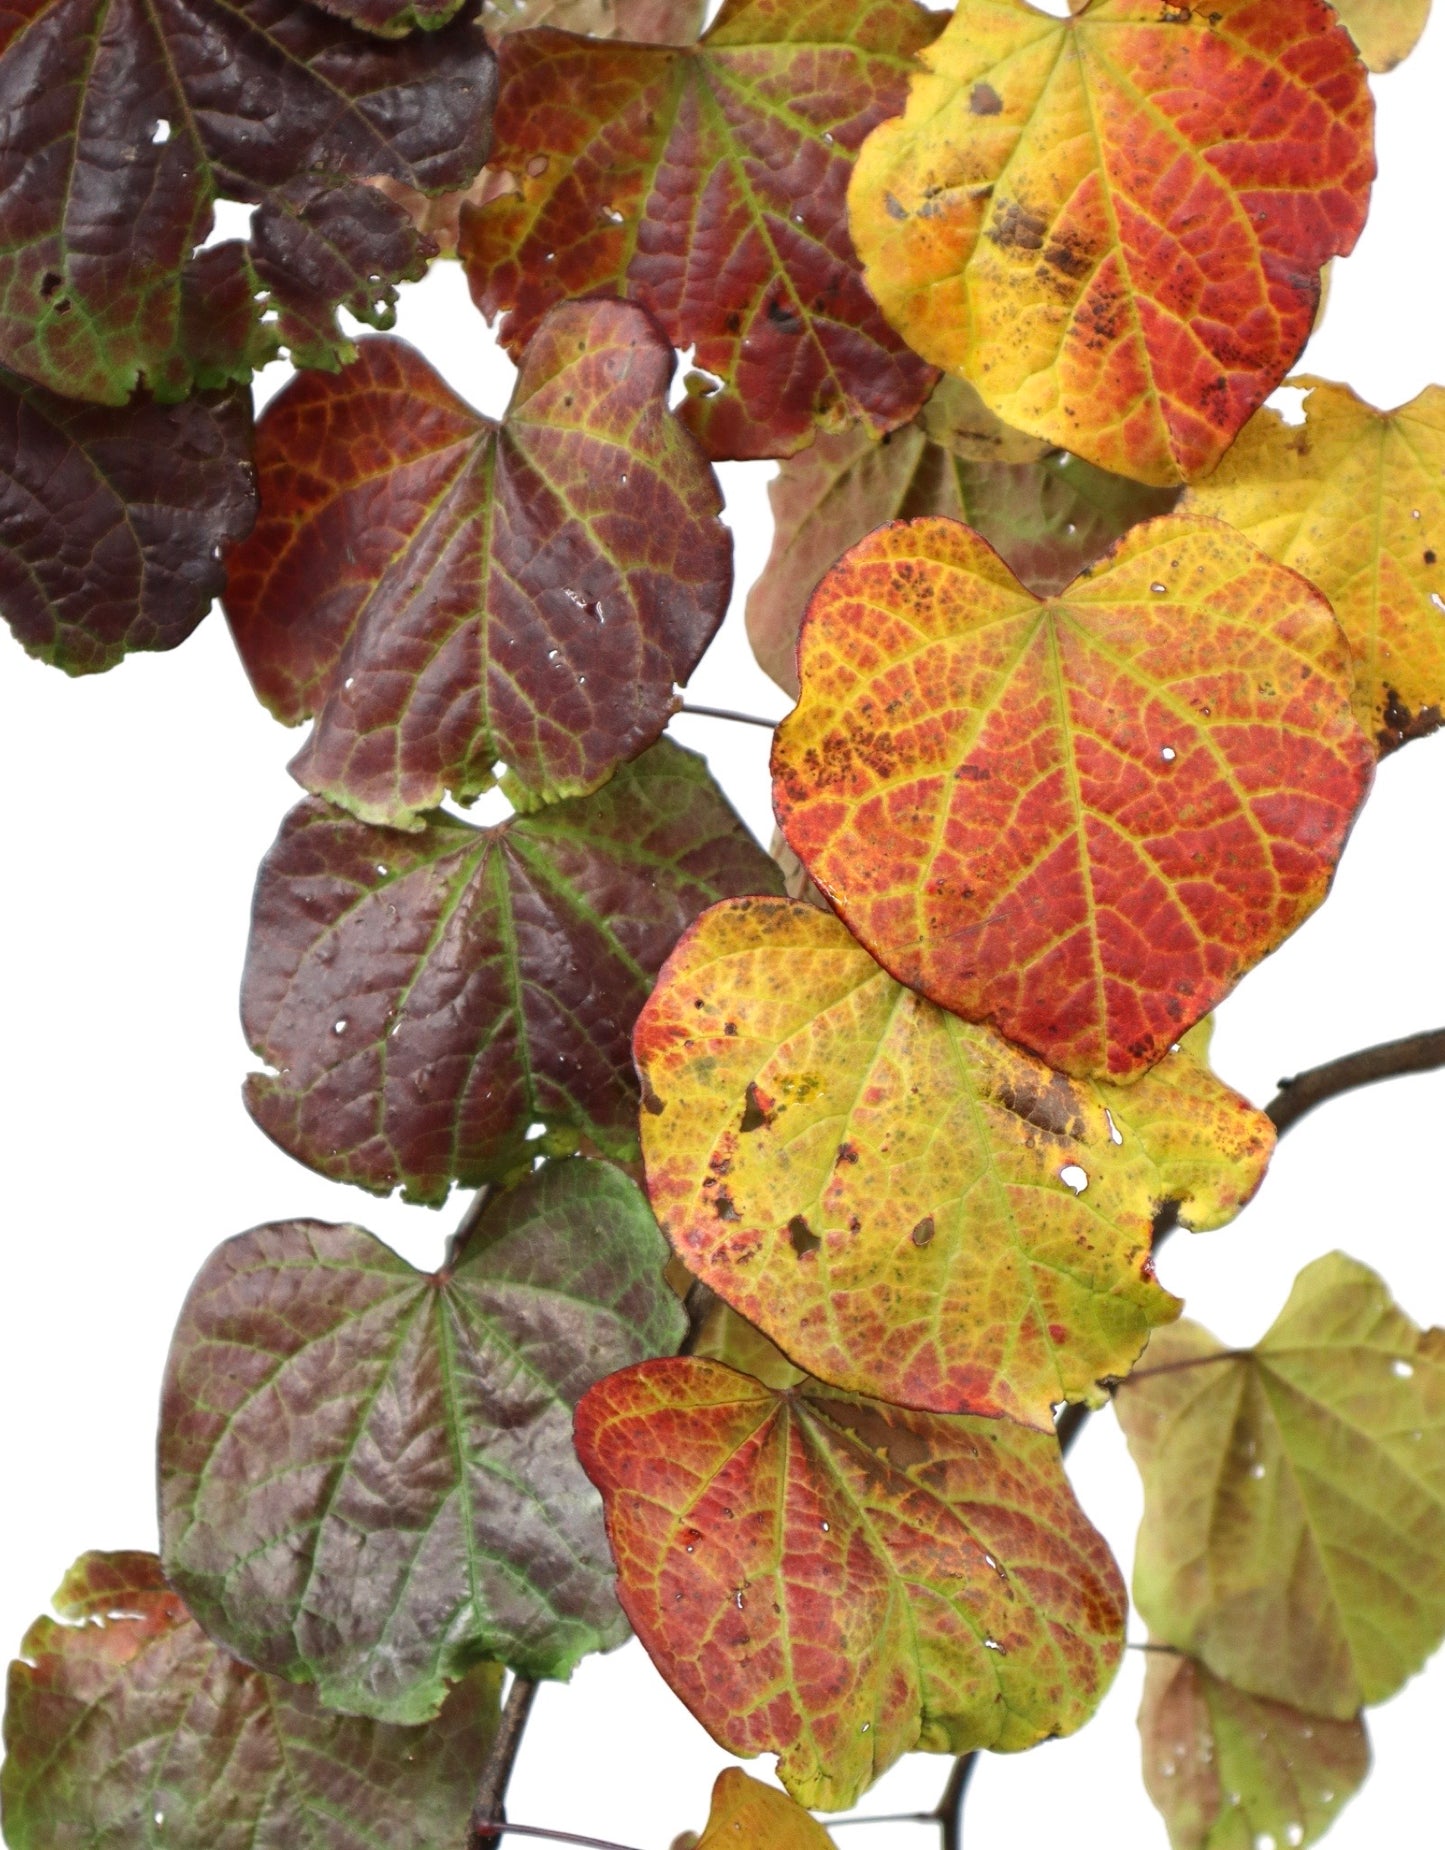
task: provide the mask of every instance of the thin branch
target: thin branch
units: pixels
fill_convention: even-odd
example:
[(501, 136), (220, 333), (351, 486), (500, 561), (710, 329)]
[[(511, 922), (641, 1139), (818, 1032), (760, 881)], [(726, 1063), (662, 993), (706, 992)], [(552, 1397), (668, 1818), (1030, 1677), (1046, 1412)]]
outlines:
[(942, 1850), (962, 1850), (962, 1820), (964, 1801), (978, 1763), (979, 1753), (975, 1751), (956, 1759), (948, 1782), (933, 1816), (941, 1831)]
[(539, 1827), (514, 1824), (502, 1819), (485, 1819), (476, 1824), (475, 1828), (512, 1836), (544, 1840), (584, 1847), (588, 1850), (631, 1850), (631, 1847), (592, 1837)]
[(703, 717), (749, 725), (773, 731), (780, 722), (735, 710), (684, 703), (676, 710), (683, 715)]
[(500, 1841), (499, 1833), (505, 1820), (505, 1796), (537, 1689), (536, 1683), (523, 1677), (513, 1676), (496, 1735), (481, 1774), (468, 1834), (468, 1850), (494, 1850)]
[(469, 1238), (483, 1215), (493, 1191), (489, 1185), (483, 1185), (476, 1192), (461, 1220), (447, 1240), (443, 1265), (443, 1272), (450, 1273), (459, 1261)]
[(1265, 1109), (1281, 1136), (1320, 1103), (1343, 1093), (1399, 1076), (1445, 1068), (1445, 1027), (1370, 1047), (1281, 1081), (1277, 1095)]
[(831, 1817), (826, 1821), (829, 1833), (845, 1826), (874, 1826), (901, 1822), (906, 1824), (937, 1825), (939, 1821), (936, 1811), (863, 1816), (841, 1818)]

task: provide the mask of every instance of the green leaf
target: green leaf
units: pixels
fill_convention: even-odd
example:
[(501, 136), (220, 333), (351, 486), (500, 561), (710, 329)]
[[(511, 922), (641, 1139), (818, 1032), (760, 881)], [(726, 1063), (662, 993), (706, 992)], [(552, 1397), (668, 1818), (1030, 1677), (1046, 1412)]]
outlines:
[(625, 1637), (597, 1497), (573, 1453), (572, 1410), (586, 1387), (614, 1369), (678, 1349), (687, 1324), (662, 1275), (667, 1249), (638, 1186), (607, 1164), (574, 1160), (549, 1166), (488, 1205), (457, 1259), (432, 1277), (416, 1271), (361, 1228), (298, 1221), (259, 1228), (225, 1243), (207, 1262), (184, 1304), (167, 1367), (161, 1412), (160, 1469), (163, 1552), (168, 1578), (212, 1637), (264, 1671), (315, 1684), (325, 1706), (407, 1724), (431, 1718), (454, 1680), (482, 1656), (530, 1677), (566, 1678), (585, 1654), (614, 1647)]
[(1394, 1694), (1445, 1638), (1445, 1330), (1421, 1331), (1393, 1305), (1381, 1280), (1362, 1264), (1333, 1253), (1303, 1270), (1280, 1317), (1253, 1351), (1227, 1351), (1199, 1326), (1183, 1322), (1152, 1337), (1143, 1367), (1118, 1391), (1116, 1406), (1145, 1485), (1145, 1512), (1135, 1564), (1135, 1600), (1155, 1637), (1200, 1658), (1210, 1671), (1248, 1692), (1342, 1720)]
[(1370, 1758), (1368, 1738), (1361, 1719), (1335, 1720), (1249, 1695), (1217, 1678), (1194, 1659), (1164, 1650), (1150, 1653), (1139, 1720), (1145, 1787), (1167, 1824), (1173, 1850), (1304, 1850), (1322, 1837), (1367, 1775)]
[(31, 1627), (9, 1672), (0, 1791), (6, 1844), (13, 1850), (317, 1850), (375, 1850), (384, 1843), (412, 1850), (457, 1850), (463, 1841), (479, 1769), (496, 1733), (501, 1670), (481, 1665), (457, 1688), (432, 1726), (406, 1729), (327, 1714), (311, 1692), (263, 1676), (212, 1645), (165, 1582), (154, 1555), (91, 1553), (75, 1563), (54, 1600), (61, 1622), (43, 1616)]

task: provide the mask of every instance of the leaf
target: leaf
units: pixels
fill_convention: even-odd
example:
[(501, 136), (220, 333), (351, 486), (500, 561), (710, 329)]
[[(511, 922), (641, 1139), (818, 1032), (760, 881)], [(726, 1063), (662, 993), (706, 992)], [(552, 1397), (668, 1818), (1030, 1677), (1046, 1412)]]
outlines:
[(1212, 1673), (1253, 1694), (1343, 1720), (1395, 1693), (1445, 1638), (1445, 1331), (1421, 1331), (1393, 1305), (1380, 1278), (1356, 1262), (1336, 1253), (1305, 1267), (1276, 1323), (1252, 1351), (1227, 1351), (1198, 1326), (1184, 1322), (1151, 1340), (1147, 1368), (1120, 1390), (1115, 1404), (1145, 1485), (1145, 1510), (1135, 1568), (1135, 1599), (1154, 1636), (1200, 1658)]
[(1275, 1138), (1268, 1121), (1181, 1051), (1131, 1089), (1072, 1082), (993, 1033), (950, 1016), (892, 980), (831, 916), (796, 901), (737, 900), (707, 912), (677, 946), (637, 1024), (633, 1045), (644, 1088), (643, 1146), (653, 1210), (688, 1268), (811, 1373), (850, 1389), (916, 1407), (1004, 1416), (1052, 1431), (1054, 1403), (1101, 1397), (1097, 1382), (1127, 1372), (1154, 1325), (1176, 1317), (1180, 1304), (1155, 1282), (1150, 1254), (1152, 1218), (1165, 1201), (1179, 1201), (1184, 1222), (1202, 1228), (1226, 1222), (1258, 1187)]
[(1109, 1685), (1121, 1654), (1126, 1601), (1116, 1565), (1072, 1496), (1054, 1438), (1003, 1421), (910, 1412), (812, 1383), (781, 1395), (719, 1364), (685, 1357), (632, 1367), (590, 1389), (577, 1410), (578, 1454), (603, 1493), (623, 1608), (664, 1677), (720, 1745), (733, 1754), (779, 1753), (779, 1776), (800, 1804), (842, 1810), (905, 1751), (1017, 1750), (1083, 1725)]
[(939, 518), (894, 525), (855, 546), (825, 579), (811, 603), (800, 643), (802, 702), (778, 729), (773, 750), (774, 808), (787, 839), (853, 931), (894, 975), (952, 1011), (990, 1024), (1069, 1073), (1126, 1079), (1151, 1065), (1320, 903), (1371, 777), (1372, 753), (1349, 713), (1351, 674), (1343, 639), (1323, 596), (1221, 524), (1171, 515), (1136, 528), (1057, 599), (1041, 604), (969, 528)]
[(347, 20), (352, 25), (385, 38), (402, 37), (414, 30), (433, 31), (446, 24), (460, 9), (464, 0), (312, 0), (327, 11)]
[(576, 1463), (571, 1412), (587, 1385), (621, 1366), (677, 1350), (688, 1326), (661, 1273), (668, 1253), (637, 1185), (608, 1165), (574, 1159), (546, 1167), (488, 1205), (460, 1253), (433, 1277), (416, 1271), (361, 1228), (299, 1221), (261, 1227), (227, 1242), (212, 1255), (188, 1295), (171, 1348), (163, 1391), (159, 1460), (163, 1553), (168, 1578), (212, 1637), (261, 1670), (315, 1685), (324, 1706), (402, 1724), (426, 1721), (440, 1709), (449, 1685), (480, 1657), (500, 1661), (527, 1678), (567, 1678), (583, 1656), (624, 1641), (598, 1498)]
[(440, 1203), (453, 1180), (466, 1188), (521, 1174), (538, 1154), (565, 1154), (585, 1138), (610, 1157), (635, 1156), (637, 1097), (629, 1046), (632, 1024), (666, 955), (687, 923), (720, 896), (781, 888), (777, 870), (750, 839), (697, 758), (664, 741), (594, 795), (480, 830), (438, 813), (416, 834), (370, 828), (314, 799), (294, 808), (260, 870), (242, 997), (243, 1024), (255, 1053), (276, 1071), (248, 1079), (245, 1102), (262, 1129), (292, 1155), (328, 1176), (385, 1194), (400, 1185), (410, 1200)]
[(1096, 0), (1075, 18), (1055, 18), (1020, 0), (964, 0), (914, 78), (905, 114), (875, 131), (860, 156), (850, 193), (850, 223), (869, 286), (890, 321), (926, 359), (971, 381), (1005, 422), (1067, 448), (1101, 467), (1161, 485), (1205, 475), (1297, 358), (1313, 326), (1324, 263), (1351, 250), (1363, 226), (1375, 168), (1371, 94), (1351, 41), (1324, 0), (1213, 0), (1207, 9), (1142, 0)]
[(1189, 508), (1226, 519), (1278, 560), (1313, 581), (1330, 599), (1355, 657), (1355, 715), (1384, 753), (1439, 726), (1445, 694), (1445, 388), (1430, 387), (1405, 408), (1381, 414), (1346, 387), (1310, 377), (1290, 382), (1305, 390), (1305, 423), (1291, 428), (1271, 409), (1258, 413), (1215, 475), (1190, 493)]
[(1194, 1659), (1158, 1650), (1149, 1656), (1139, 1720), (1146, 1790), (1168, 1825), (1172, 1850), (1253, 1850), (1266, 1843), (1302, 1850), (1322, 1837), (1369, 1772), (1369, 1741), (1360, 1718), (1337, 1721), (1253, 1697), (1216, 1678)]
[(33, 655), (76, 675), (112, 668), (131, 650), (176, 648), (195, 628), (224, 584), (223, 548), (245, 536), (256, 514), (249, 398), (235, 390), (165, 408), (144, 400), (119, 408), (77, 405), (0, 370), (0, 606), (20, 643)]
[(482, 20), (493, 44), (512, 31), (546, 26), (594, 37), (663, 44), (690, 45), (698, 39), (706, 18), (707, 0), (484, 0)]
[(399, 341), (370, 341), (342, 376), (300, 376), (267, 408), (256, 437), (262, 511), (252, 539), (232, 555), (225, 607), (258, 696), (287, 724), (317, 714), (316, 727), (292, 768), (305, 785), (372, 821), (410, 827), (448, 791), (465, 802), (499, 781), (525, 807), (592, 790), (660, 735), (675, 706), (674, 683), (687, 681), (724, 615), (732, 583), (731, 545), (715, 475), (666, 406), (674, 356), (648, 318), (633, 307), (603, 302), (559, 307), (529, 348), (510, 411), (501, 426), (471, 410), (414, 350)]
[(869, 130), (901, 107), (913, 54), (935, 33), (938, 21), (911, 0), (730, 0), (698, 46), (675, 48), (585, 40), (546, 29), (508, 36), (498, 50), (503, 73), (492, 165), (513, 175), (515, 190), (464, 216), (461, 248), (475, 299), (489, 319), (504, 313), (501, 338), (514, 355), (526, 345), (548, 308), (569, 296), (623, 295), (653, 312), (674, 346), (692, 351), (697, 370), (683, 416), (715, 458), (789, 454), (810, 442), (815, 429), (861, 419), (879, 431), (903, 423), (917, 410), (936, 376), (892, 332), (864, 288), (846, 226), (845, 195), (854, 154)]
[(788, 1795), (749, 1777), (738, 1768), (727, 1768), (715, 1782), (708, 1827), (697, 1844), (697, 1850), (837, 1850), (832, 1837)]
[(407, 1844), (409, 1850), (454, 1850), (466, 1831), (477, 1775), (496, 1731), (501, 1670), (489, 1665), (474, 1669), (430, 1728), (402, 1729), (325, 1713), (312, 1693), (260, 1675), (213, 1646), (166, 1585), (154, 1555), (91, 1553), (77, 1560), (54, 1600), (62, 1621), (38, 1618), (10, 1667), (0, 1788), (9, 1850), (62, 1850), (82, 1845), (111, 1850), (237, 1850), (371, 1850), (379, 1843)]
[(1369, 69), (1376, 72), (1387, 72), (1393, 69), (1415, 49), (1429, 17), (1431, 0), (1338, 0), (1337, 10)]
[[(246, 377), (277, 345), (253, 298), (263, 284), (241, 243), (202, 252), (217, 196), (256, 205), (257, 250), (285, 239), (278, 223), (320, 182), (333, 189), (326, 229), (348, 274), (376, 258), (375, 194), (355, 182), (379, 173), (431, 193), (470, 182), (487, 154), (496, 65), (481, 33), (464, 17), (444, 31), (392, 44), (365, 37), (299, 0), (217, 0), (199, 13), (185, 0), (160, 0), (141, 10), (114, 0), (23, 0), (0, 24), (0, 103), (8, 123), (0, 171), (0, 361), (66, 395), (119, 404), (140, 384), (164, 398)], [(220, 286), (231, 303), (223, 335), (192, 299)], [(284, 292), (306, 298), (320, 261), (314, 246)], [(305, 311), (314, 328), (322, 309), (352, 297), (338, 293)], [(350, 348), (338, 332), (326, 357), (333, 366)], [(371, 290), (385, 298), (389, 278), (378, 275)]]
[[(940, 400), (937, 392), (919, 420), (879, 442), (863, 430), (820, 436), (810, 448), (783, 462), (769, 491), (775, 517), (772, 557), (749, 594), (746, 619), (754, 651), (765, 670), (790, 694), (798, 694), (796, 656), (798, 635), (809, 598), (821, 579), (842, 553), (891, 520), (941, 514), (968, 521), (1025, 584), (1039, 596), (1055, 595), (1137, 522), (1171, 510), (1176, 492), (1143, 487), (1056, 450), (1017, 462), (992, 461), (983, 453), (984, 439), (928, 414)], [(1000, 447), (1007, 449), (1016, 436), (999, 425)], [(934, 430), (953, 439), (956, 449), (930, 435)]]

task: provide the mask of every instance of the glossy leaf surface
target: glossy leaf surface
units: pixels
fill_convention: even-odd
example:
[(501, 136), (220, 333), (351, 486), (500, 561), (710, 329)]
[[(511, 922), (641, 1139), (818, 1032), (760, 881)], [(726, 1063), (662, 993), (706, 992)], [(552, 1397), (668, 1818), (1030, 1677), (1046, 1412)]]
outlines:
[(687, 1324), (662, 1275), (667, 1250), (638, 1186), (607, 1164), (574, 1160), (548, 1166), (488, 1205), (457, 1261), (432, 1277), (416, 1271), (361, 1228), (299, 1221), (258, 1228), (219, 1247), (190, 1290), (171, 1349), (162, 1400), (160, 1462), (163, 1555), (170, 1580), (211, 1635), (262, 1670), (315, 1684), (325, 1706), (402, 1723), (429, 1720), (455, 1679), (480, 1657), (500, 1661), (526, 1677), (567, 1677), (584, 1655), (624, 1639), (598, 1497), (576, 1463), (571, 1412), (587, 1385), (619, 1367), (678, 1349)]
[(822, 1827), (786, 1794), (753, 1779), (737, 1768), (725, 1769), (714, 1785), (709, 1823), (697, 1845), (697, 1850), (800, 1850), (835, 1850), (834, 1841)]
[(60, 1619), (37, 1619), (10, 1668), (0, 1789), (9, 1850), (256, 1850), (373, 1850), (378, 1843), (406, 1844), (409, 1850), (453, 1850), (463, 1840), (480, 1765), (496, 1731), (501, 1670), (490, 1665), (474, 1668), (430, 1727), (404, 1729), (326, 1713), (311, 1692), (263, 1676), (212, 1645), (165, 1583), (154, 1555), (86, 1554), (71, 1568), (55, 1600)]
[(711, 469), (667, 408), (673, 354), (646, 314), (620, 303), (562, 305), (534, 339), (502, 425), (475, 414), (413, 349), (398, 341), (371, 340), (344, 374), (301, 376), (266, 411), (257, 434), (261, 513), (253, 538), (232, 556), (226, 608), (254, 686), (270, 710), (290, 724), (316, 713), (316, 727), (292, 768), (302, 783), (372, 821), (409, 827), (448, 792), (465, 801), (501, 781), (524, 806), (590, 790), (657, 738), (726, 609), (732, 581), (731, 536), (720, 520), (721, 497)]
[(236, 391), (166, 407), (145, 401), (118, 408), (76, 405), (14, 375), (0, 373), (0, 610), (28, 652), (74, 675), (109, 669), (130, 650), (175, 648), (194, 630), (225, 583), (220, 551), (248, 533), (256, 512), (249, 401)]
[(400, 1185), (410, 1199), (439, 1203), (454, 1180), (465, 1187), (520, 1174), (538, 1153), (566, 1153), (584, 1137), (611, 1156), (635, 1156), (637, 1096), (629, 1043), (633, 1021), (680, 932), (709, 904), (732, 893), (780, 891), (781, 877), (726, 804), (699, 759), (664, 741), (593, 795), (481, 831), (439, 813), (418, 834), (371, 828), (313, 798), (293, 809), (260, 870), (242, 998), (243, 1022), (252, 1047), (274, 1072), (251, 1076), (246, 1104), (267, 1135), (323, 1174), (385, 1194)]
[(1181, 1051), (1130, 1089), (1071, 1081), (996, 1034), (953, 1017), (892, 980), (832, 916), (796, 901), (740, 900), (709, 911), (678, 946), (638, 1022), (633, 1045), (644, 1082), (643, 1143), (650, 1194), (660, 1221), (686, 1265), (814, 1375), (904, 1405), (1006, 1416), (1052, 1431), (1054, 1403), (1098, 1397), (1100, 1379), (1127, 1373), (1153, 1326), (1177, 1316), (1179, 1303), (1155, 1282), (1151, 1258), (1152, 1217), (1165, 1201), (1178, 1200), (1186, 1224), (1220, 1225), (1255, 1191), (1274, 1142), (1268, 1121)]
[(937, 518), (884, 528), (847, 554), (814, 595), (799, 643), (803, 698), (774, 738), (774, 804), (786, 838), (855, 933), (898, 978), (966, 1017), (987, 1022), (1068, 1072), (1126, 1078), (1151, 1065), (1320, 903), (1371, 775), (1372, 751), (1350, 715), (1351, 666), (1326, 599), (1222, 524), (1170, 515), (1139, 527), (1056, 600), (1040, 603), (968, 527)]
[(1445, 702), (1445, 388), (1431, 387), (1396, 412), (1379, 413), (1343, 385), (1302, 377), (1293, 383), (1305, 389), (1305, 423), (1292, 427), (1270, 408), (1257, 414), (1216, 473), (1189, 496), (1191, 509), (1228, 520), (1278, 560), (1305, 575), (1329, 597), (1356, 660), (1356, 716), (1384, 752), (1438, 727)]
[(603, 1492), (623, 1606), (664, 1677), (726, 1750), (779, 1753), (781, 1779), (802, 1804), (844, 1809), (903, 1752), (1021, 1749), (1083, 1725), (1111, 1680), (1121, 1652), (1126, 1599), (1114, 1560), (1075, 1502), (1052, 1437), (1003, 1421), (910, 1412), (811, 1383), (782, 1395), (718, 1363), (681, 1358), (643, 1364), (591, 1388), (577, 1411), (578, 1453)]
[[(891, 520), (938, 514), (966, 521), (996, 550), (1023, 584), (1040, 596), (1055, 595), (1137, 522), (1170, 511), (1176, 491), (1150, 488), (1107, 473), (1061, 451), (1050, 451), (1001, 427), (986, 433), (978, 417), (960, 422), (947, 414), (955, 382), (946, 380), (918, 420), (879, 441), (862, 430), (822, 435), (807, 450), (784, 462), (769, 490), (775, 522), (772, 556), (748, 597), (747, 624), (755, 655), (774, 681), (797, 696), (797, 639), (809, 597), (840, 555)], [(1016, 455), (1024, 444), (1035, 453)]]
[[(257, 205), (255, 247), (282, 270), (282, 296), (304, 299), (312, 323), (339, 301), (365, 309), (345, 288), (320, 305), (311, 297), (323, 262), (313, 239), (324, 231), (345, 272), (371, 280), (372, 317), (387, 313), (387, 277), (374, 277), (377, 195), (356, 181), (381, 173), (430, 193), (465, 185), (486, 156), (496, 65), (481, 33), (468, 22), (393, 44), (371, 39), (300, 0), (161, 0), (143, 9), (119, 0), (22, 0), (0, 22), (0, 102), (8, 124), (0, 171), (0, 360), (66, 395), (119, 404), (141, 383), (164, 397), (246, 376), (274, 350), (275, 336), (258, 325), (254, 295), (277, 279), (258, 275), (243, 244), (230, 243), (193, 255), (209, 234), (217, 196)], [(322, 182), (331, 193), (323, 226), (310, 225), (300, 273), (284, 267), (285, 222)], [(333, 365), (346, 346), (338, 332), (327, 357)]]
[(1413, 51), (1428, 21), (1432, 0), (1339, 0), (1337, 10), (1371, 71), (1389, 72)]
[(1445, 1637), (1445, 1332), (1420, 1330), (1393, 1305), (1380, 1278), (1355, 1261), (1334, 1253), (1303, 1270), (1280, 1317), (1253, 1351), (1229, 1352), (1198, 1326), (1184, 1322), (1151, 1340), (1145, 1372), (1119, 1390), (1116, 1407), (1145, 1482), (1145, 1509), (1135, 1567), (1135, 1600), (1153, 1635), (1200, 1658), (1213, 1673), (1256, 1695), (1348, 1721), (1363, 1704), (1387, 1700)]
[(964, 0), (913, 82), (906, 114), (876, 131), (860, 158), (850, 195), (850, 221), (871, 291), (918, 353), (973, 382), (1000, 417), (1108, 468), (1160, 485), (1205, 475), (1299, 355), (1315, 320), (1324, 263), (1351, 250), (1363, 225), (1374, 171), (1372, 101), (1353, 43), (1324, 0), (1212, 0), (1207, 9), (1140, 0), (1095, 0), (1074, 18), (1057, 19), (1020, 0)]
[(1157, 1651), (1149, 1656), (1139, 1720), (1145, 1786), (1168, 1826), (1172, 1850), (1255, 1850), (1264, 1841), (1303, 1850), (1320, 1839), (1366, 1777), (1370, 1761), (1369, 1741), (1361, 1719), (1333, 1720), (1249, 1695), (1214, 1677), (1192, 1658)]
[(652, 43), (686, 45), (694, 43), (703, 29), (708, 0), (484, 0), (482, 19), (489, 37), (494, 43), (512, 31), (546, 26), (588, 36)]
[(569, 295), (622, 294), (650, 309), (678, 349), (692, 349), (700, 376), (683, 415), (717, 457), (776, 456), (804, 447), (816, 428), (860, 418), (879, 431), (906, 421), (924, 399), (935, 376), (889, 328), (863, 286), (846, 225), (845, 196), (855, 152), (870, 129), (901, 107), (913, 54), (936, 32), (937, 20), (908, 0), (731, 0), (698, 46), (684, 49), (585, 40), (548, 30), (508, 36), (499, 49), (503, 76), (492, 165), (512, 175), (516, 189), (463, 219), (462, 251), (477, 302), (489, 318), (505, 313), (501, 336), (514, 354), (523, 349), (548, 307)]

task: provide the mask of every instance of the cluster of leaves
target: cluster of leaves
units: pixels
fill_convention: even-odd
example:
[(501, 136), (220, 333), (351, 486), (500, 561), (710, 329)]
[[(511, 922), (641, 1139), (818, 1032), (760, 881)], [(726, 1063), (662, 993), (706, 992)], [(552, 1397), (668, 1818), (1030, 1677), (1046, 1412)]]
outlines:
[[(328, 1177), (426, 1204), (481, 1191), (435, 1273), (419, 1274), (358, 1227), (282, 1221), (213, 1253), (180, 1313), (160, 1429), (161, 1556), (85, 1556), (12, 1668), (3, 1797), (11, 1845), (289, 1842), (461, 1844), (501, 1677), (558, 1678), (635, 1629), (670, 1683), (726, 1749), (775, 1753), (791, 1798), (725, 1774), (701, 1846), (826, 1844), (800, 1805), (844, 1808), (904, 1752), (1016, 1751), (1084, 1724), (1118, 1668), (1129, 1599), (1063, 1471), (1055, 1415), (1117, 1394), (1148, 1491), (1134, 1595), (1159, 1647), (1145, 1703), (1146, 1776), (1179, 1850), (1316, 1837), (1365, 1771), (1360, 1706), (1391, 1694), (1445, 1635), (1445, 1358), (1350, 1260), (1315, 1265), (1256, 1351), (1220, 1351), (1154, 1276), (1158, 1217), (1219, 1227), (1262, 1182), (1274, 1126), (1208, 1070), (1206, 1015), (1321, 902), (1380, 755), (1433, 728), (1445, 703), (1445, 417), (1438, 390), (1387, 416), (1316, 380), (1298, 427), (1261, 408), (1295, 362), (1319, 308), (1321, 269), (1359, 237), (1375, 167), (1366, 69), (1404, 55), (1425, 9), (1317, 0), (1088, 0), (1067, 20), (1014, 0), (963, 0), (947, 19), (908, 0), (728, 0), (706, 31), (699, 0), (157, 0), (25, 0), (0, 33), (5, 142), (0, 604), (26, 648), (74, 674), (183, 641), (218, 590), (257, 697), (308, 736), (291, 769), (306, 791), (260, 869), (243, 990), (251, 1115), (288, 1152)], [(800, 883), (753, 845), (702, 763), (661, 736), (731, 597), (731, 547), (712, 461), (777, 458), (775, 553), (747, 612), (759, 660), (799, 701), (773, 745), (774, 807)], [(401, 341), (343, 335), (339, 310), (385, 327), (398, 284), (453, 251), (521, 370), (506, 417), (480, 417)], [(303, 371), (252, 429), (245, 381), (283, 347)], [(218, 197), (255, 207), (249, 241), (208, 241)], [(498, 787), (515, 813), (481, 828), (447, 810)]]

